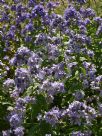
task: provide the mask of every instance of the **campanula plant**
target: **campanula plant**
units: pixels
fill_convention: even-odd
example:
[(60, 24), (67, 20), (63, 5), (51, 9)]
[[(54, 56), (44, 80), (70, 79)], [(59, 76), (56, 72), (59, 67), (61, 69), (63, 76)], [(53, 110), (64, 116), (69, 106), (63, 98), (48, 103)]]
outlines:
[(61, 3), (44, 0), (29, 0), (25, 1), (15, 0), (5, 1), (7, 0), (1, 0), (0, 3), (0, 93), (0, 111), (1, 109), (0, 117), (0, 124), (1, 122), (0, 131), (2, 136), (45, 136), (49, 135), (54, 136), (102, 136), (102, 58), (102, 18), (97, 16), (94, 10), (90, 8), (86, 8), (84, 5), (88, 0), (72, 0), (68, 2), (68, 6), (65, 10), (63, 14), (57, 14), (54, 9), (56, 9)]

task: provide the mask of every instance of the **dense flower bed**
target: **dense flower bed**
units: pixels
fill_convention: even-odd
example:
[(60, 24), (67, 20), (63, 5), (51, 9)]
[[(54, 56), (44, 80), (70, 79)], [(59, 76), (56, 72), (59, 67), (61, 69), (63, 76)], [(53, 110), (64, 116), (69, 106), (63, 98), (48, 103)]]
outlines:
[(63, 15), (55, 14), (53, 10), (61, 4), (57, 2), (56, 3), (45, 0), (27, 0), (23, 1), (17, 0), (1, 0), (0, 3), (0, 113), (0, 127), (1, 135), (6, 136), (77, 136), (102, 136), (102, 18), (97, 16), (94, 10), (90, 8), (86, 8), (82, 5), (88, 1), (84, 0), (71, 0)]

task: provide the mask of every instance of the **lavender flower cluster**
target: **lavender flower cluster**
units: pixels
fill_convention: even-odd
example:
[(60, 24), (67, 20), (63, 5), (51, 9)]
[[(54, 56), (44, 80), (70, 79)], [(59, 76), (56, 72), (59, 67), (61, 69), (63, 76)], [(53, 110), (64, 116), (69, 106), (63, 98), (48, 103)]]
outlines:
[[(12, 0), (10, 1), (2, 0), (0, 2), (0, 81), (2, 81), (2, 90), (6, 92), (11, 102), (11, 104), (7, 107), (8, 115), (4, 115), (5, 120), (9, 123), (8, 131), (4, 128), (2, 131), (3, 136), (25, 136), (37, 135), (42, 136), (48, 133), (55, 136), (59, 135), (64, 136), (70, 135), (73, 136), (98, 136), (102, 135), (102, 58), (102, 18), (97, 16), (94, 9), (82, 7), (88, 1), (84, 0), (71, 0), (63, 15), (56, 14), (54, 10), (60, 4), (47, 0), (26, 0), (28, 1)], [(48, 128), (47, 129), (43, 127), (44, 125)]]

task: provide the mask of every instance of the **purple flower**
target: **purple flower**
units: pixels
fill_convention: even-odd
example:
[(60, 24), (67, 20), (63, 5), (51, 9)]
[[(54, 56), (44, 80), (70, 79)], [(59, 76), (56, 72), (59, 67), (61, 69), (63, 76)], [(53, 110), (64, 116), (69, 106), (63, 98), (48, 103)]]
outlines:
[(28, 6), (30, 7), (34, 7), (36, 4), (36, 0), (28, 0)]
[(4, 130), (6, 131), (2, 131), (3, 136), (10, 136), (10, 130)]
[(64, 63), (62, 62), (56, 65), (53, 65), (51, 68), (52, 73), (51, 71), (52, 75), (53, 76), (57, 79), (60, 79), (64, 77), (65, 76), (64, 67)]
[(39, 70), (38, 74), (37, 75), (38, 79), (43, 80), (44, 80), (45, 76), (46, 76), (46, 72), (42, 70)]
[(27, 36), (26, 38), (25, 36), (25, 42), (29, 43), (30, 42), (32, 41), (32, 37), (31, 36)]
[(32, 53), (31, 57), (28, 59), (28, 64), (27, 64), (29, 68), (29, 71), (33, 77), (34, 74), (34, 77), (37, 73), (38, 74), (40, 66), (42, 62), (42, 60), (39, 56), (38, 54)]
[(28, 11), (28, 13), (26, 12), (24, 13), (22, 13), (22, 17), (25, 19), (30, 19), (31, 17), (31, 15)]
[(57, 7), (56, 6), (55, 2), (48, 2), (47, 4), (47, 8), (50, 9)]
[(88, 88), (89, 86), (89, 82), (86, 78), (85, 81), (84, 79), (82, 83), (83, 87), (84, 88)]
[(47, 89), (51, 88), (51, 82), (47, 79), (48, 80), (44, 80), (43, 83), (40, 88), (42, 90), (49, 90)]
[(4, 9), (7, 13), (9, 11), (10, 7), (10, 6), (5, 4), (4, 7)]
[(84, 21), (85, 25), (87, 25), (91, 23), (90, 19), (88, 18), (87, 17)]
[(84, 18), (93, 17), (95, 16), (95, 11), (93, 9), (89, 8), (85, 9), (81, 8), (80, 11), (81, 14)]
[(76, 100), (80, 100), (84, 98), (85, 95), (83, 91), (79, 90), (80, 91), (76, 91), (74, 94)]
[(71, 124), (75, 124), (80, 126), (81, 125), (87, 123), (87, 124), (91, 124), (91, 121), (95, 119), (97, 115), (97, 114), (94, 108), (91, 107), (86, 105), (85, 103), (77, 101), (74, 101), (70, 104), (69, 105), (68, 110), (67, 108), (64, 112), (63, 110), (64, 114), (62, 112), (62, 115), (67, 116), (68, 116)]
[(98, 35), (102, 34), (102, 23), (98, 28), (96, 34), (97, 35)]
[(34, 42), (38, 45), (44, 45), (48, 44), (48, 38), (46, 34), (42, 33), (36, 36), (36, 41)]
[(63, 26), (64, 21), (61, 15), (56, 15), (55, 18), (54, 17), (51, 23), (52, 28), (56, 28), (57, 27), (61, 28), (62, 24)]
[(21, 12), (22, 8), (22, 4), (20, 3), (18, 4), (17, 4), (16, 8), (16, 12)]
[(96, 70), (95, 69), (93, 70), (88, 71), (88, 76), (89, 76), (91, 81), (93, 81), (94, 80), (96, 76), (95, 77)]
[(5, 2), (5, 0), (0, 0), (0, 3), (4, 4)]
[(17, 128), (15, 127), (19, 126), (22, 122), (22, 118), (19, 114), (15, 114), (11, 116), (9, 120), (11, 127)]
[(33, 31), (34, 29), (34, 25), (31, 23), (30, 23), (26, 25), (25, 28), (27, 31)]
[(95, 17), (93, 20), (99, 24), (102, 24), (102, 18), (100, 17)]
[(80, 28), (80, 32), (81, 34), (85, 34), (87, 31), (86, 27), (84, 25), (80, 25), (79, 28)]
[(16, 57), (14, 57), (9, 61), (10, 65), (17, 65), (17, 62)]
[(95, 11), (93, 9), (89, 8), (87, 8), (86, 11), (86, 16), (89, 17), (94, 17), (95, 15)]
[[(76, 1), (80, 4), (83, 4), (87, 2), (87, 0), (78, 0)], [(72, 0), (74, 1), (76, 0)]]
[(15, 2), (16, 4), (20, 2), (20, 0), (14, 0), (14, 4)]
[(73, 131), (71, 134), (71, 136), (91, 136), (92, 134), (92, 132), (90, 131), (83, 131), (85, 132), (77, 131)]
[(15, 83), (13, 79), (7, 78), (9, 79), (5, 80), (3, 84), (5, 88), (9, 89), (10, 88), (14, 87)]
[(5, 55), (7, 56), (4, 56), (3, 60), (8, 61), (9, 60), (9, 56)]
[(102, 82), (102, 75), (98, 75), (100, 76), (96, 77), (96, 82)]
[[(69, 69), (72, 70), (77, 67), (77, 62), (73, 62), (71, 63), (70, 63), (67, 65)], [(72, 71), (70, 71), (70, 72), (71, 72)]]
[(21, 127), (17, 127), (15, 130), (14, 128), (14, 132), (15, 136), (24, 136), (24, 127), (20, 126)]
[(15, 72), (15, 84), (18, 89), (20, 92), (21, 94), (24, 90), (25, 89), (29, 86), (29, 85), (31, 81), (30, 74), (28, 70), (24, 68), (17, 68)]
[(51, 124), (53, 126), (57, 123), (58, 123), (60, 117), (60, 113), (59, 109), (55, 107), (56, 108), (51, 109), (50, 111), (46, 112), (44, 117), (47, 123)]
[(16, 5), (12, 5), (11, 7), (11, 11), (16, 11)]
[(102, 104), (99, 104), (99, 112), (102, 116)]
[(58, 93), (64, 93), (65, 91), (64, 84), (59, 82), (53, 82), (55, 83), (51, 83), (51, 88), (48, 89), (48, 94), (53, 96), (54, 95)]
[(2, 16), (1, 21), (7, 21), (5, 22), (9, 21), (9, 16), (5, 13), (3, 13)]
[(83, 64), (83, 66), (86, 68), (84, 69), (88, 69), (90, 67), (91, 63), (89, 62), (84, 61)]
[(101, 75), (97, 77), (90, 83), (92, 84), (90, 84), (92, 89), (97, 90), (101, 90), (101, 85), (102, 79), (102, 75)]
[(12, 32), (11, 30), (7, 33), (6, 37), (7, 35), (7, 39), (14, 40), (14, 38), (15, 34), (13, 30)]
[(77, 16), (77, 12), (76, 9), (72, 6), (70, 6), (65, 10), (64, 17), (67, 21), (68, 20), (71, 18), (75, 18), (79, 16)]
[(52, 9), (56, 7), (61, 3), (57, 2), (53, 2), (49, 1), (47, 4), (47, 8), (51, 10)]
[(57, 58), (58, 58), (59, 54), (59, 52), (58, 47), (55, 46), (51, 44), (48, 46), (48, 52), (49, 60), (53, 60)]
[(64, 84), (60, 82), (51, 82), (47, 80), (45, 80), (42, 85), (41, 88), (41, 90), (47, 91), (48, 95), (52, 95), (52, 96), (57, 94), (60, 93), (64, 93), (65, 91)]
[(21, 35), (24, 36), (25, 36), (26, 32), (26, 29), (25, 28), (21, 30)]
[(16, 100), (19, 96), (19, 92), (20, 93), (18, 89), (17, 88), (11, 93), (10, 97)]
[(41, 60), (39, 56), (37, 55), (39, 54), (33, 53), (32, 54), (28, 61), (28, 66), (32, 67), (37, 64), (37, 65), (41, 63)]
[(22, 47), (24, 46), (21, 47), (20, 46), (15, 54), (14, 58), (11, 59), (10, 62), (11, 65), (16, 65), (20, 66), (24, 64), (27, 64), (28, 58), (29, 58), (31, 54), (30, 50), (26, 47)]
[(24, 99), (25, 104), (34, 103), (32, 104), (36, 103), (36, 99), (34, 97), (26, 96)]
[(21, 57), (24, 56), (29, 56), (30, 55), (30, 51), (27, 47), (23, 47), (23, 46), (19, 48), (18, 49), (15, 56), (16, 56), (16, 57), (20, 55)]
[(16, 101), (15, 109), (18, 110), (22, 110), (22, 112), (25, 108), (25, 100), (24, 99), (19, 97)]
[(44, 7), (43, 6), (39, 4), (40, 5), (36, 5), (33, 9), (31, 15), (32, 13), (32, 18), (36, 18), (34, 17), (39, 16), (44, 17), (46, 12), (45, 11)]
[(54, 43), (56, 45), (61, 44), (61, 38), (55, 37), (53, 37)]
[(94, 52), (90, 50), (88, 50), (87, 53), (89, 57), (93, 58), (94, 56)]
[(42, 24), (48, 26), (50, 26), (51, 20), (51, 18), (47, 12), (44, 17), (42, 19)]

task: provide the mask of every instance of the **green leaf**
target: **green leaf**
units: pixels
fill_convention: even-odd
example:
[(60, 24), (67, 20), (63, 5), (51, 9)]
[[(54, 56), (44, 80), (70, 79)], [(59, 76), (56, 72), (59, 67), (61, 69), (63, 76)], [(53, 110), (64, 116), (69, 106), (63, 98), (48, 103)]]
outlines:
[(32, 114), (35, 118), (38, 114), (39, 112), (40, 114), (41, 110), (47, 110), (47, 104), (44, 96), (40, 94), (40, 96), (39, 94), (36, 98), (36, 104), (33, 104), (32, 107)]

